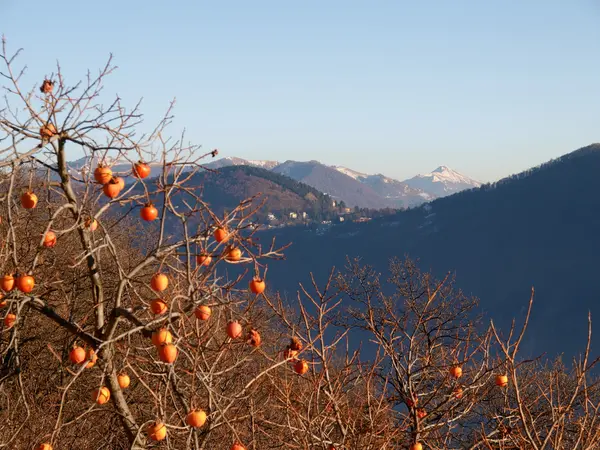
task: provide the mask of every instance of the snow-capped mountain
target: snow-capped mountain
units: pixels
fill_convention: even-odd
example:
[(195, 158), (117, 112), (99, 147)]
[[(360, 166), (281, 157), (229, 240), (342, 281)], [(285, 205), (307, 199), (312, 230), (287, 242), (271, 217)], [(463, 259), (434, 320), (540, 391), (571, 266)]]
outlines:
[(411, 207), (464, 190), (480, 186), (480, 183), (445, 166), (441, 166), (429, 174), (419, 175), (408, 180), (400, 181), (381, 174), (368, 174), (342, 166), (328, 166), (316, 161), (301, 162), (289, 160), (282, 163), (268, 160), (248, 160), (236, 157), (225, 157), (205, 165), (214, 169), (235, 165), (246, 165), (258, 167), (273, 171), (303, 182), (340, 200), (344, 200), (349, 206), (356, 206), (373, 208), (392, 207)]
[(275, 167), (280, 164), (278, 161), (262, 160), (247, 160), (242, 158), (234, 157), (225, 157), (215, 161), (205, 164), (205, 166), (213, 169), (235, 165), (245, 165), (263, 168), (268, 170), (272, 170)]
[(418, 175), (403, 182), (414, 188), (420, 189), (437, 197), (443, 197), (468, 189), (479, 187), (481, 183), (457, 172), (446, 166), (440, 166), (432, 172), (424, 175)]

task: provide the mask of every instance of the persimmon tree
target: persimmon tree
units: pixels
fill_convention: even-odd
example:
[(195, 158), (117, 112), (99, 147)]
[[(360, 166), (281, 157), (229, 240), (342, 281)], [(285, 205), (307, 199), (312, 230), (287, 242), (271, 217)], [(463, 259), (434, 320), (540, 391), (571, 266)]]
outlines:
[[(37, 86), (23, 86), (23, 70), (16, 67), (18, 52), (10, 55), (3, 40), (3, 82), (7, 100), (0, 114), (2, 187), (2, 207), (3, 371), (2, 384), (12, 383), (11, 397), (6, 402), (18, 418), (0, 428), (0, 446), (15, 446), (30, 422), (38, 376), (28, 380), (24, 376), (36, 374), (24, 369), (36, 355), (24, 360), (32, 341), (46, 340), (47, 349), (36, 345), (37, 352), (51, 352), (57, 362), (45, 360), (53, 379), (52, 410), (44, 424), (36, 424), (41, 440), (51, 444), (61, 441), (61, 434), (91, 419), (120, 423), (128, 444), (105, 433), (111, 429), (98, 425), (104, 445), (142, 448), (150, 440), (177, 443), (180, 438), (199, 449), (211, 430), (228, 429), (227, 440), (242, 443), (247, 436), (241, 434), (239, 408), (255, 385), (278, 364), (253, 356), (258, 365), (249, 371), (245, 364), (248, 357), (260, 351), (260, 331), (250, 328), (251, 307), (265, 288), (266, 259), (282, 258), (282, 249), (258, 244), (253, 238), (256, 231), (250, 220), (258, 207), (250, 199), (223, 217), (217, 217), (202, 200), (201, 187), (188, 184), (206, 157), (215, 156), (217, 151), (202, 153), (200, 147), (164, 138), (171, 119), (170, 110), (152, 131), (138, 135), (143, 120), (137, 105), (129, 111), (117, 96), (105, 106), (101, 103), (104, 79), (115, 70), (110, 59), (96, 76), (89, 74), (84, 81), (70, 85), (59, 67)], [(234, 263), (247, 266), (234, 280), (220, 277), (217, 266)], [(83, 162), (76, 167), (68, 161), (71, 154), (83, 154)], [(205, 423), (205, 414), (211, 414), (204, 434), (192, 431)], [(85, 448), (81, 443), (70, 442), (71, 447)], [(137, 392), (130, 397), (131, 384)]]
[(99, 72), (71, 85), (59, 66), (29, 86), (17, 61), (21, 51), (10, 54), (3, 40), (1, 75), (5, 101), (0, 108), (0, 448), (87, 448), (306, 449), (474, 448), (591, 449), (600, 445), (598, 414), (600, 402), (589, 345), (571, 368), (518, 357), (529, 313), (520, 331), (511, 330), (508, 335), (476, 318), (476, 301), (456, 290), (450, 276), (440, 280), (418, 270), (414, 261), (392, 261), (387, 284), (369, 268), (353, 261), (345, 271), (332, 270), (325, 284), (300, 285), (297, 300), (286, 302), (268, 289), (267, 262), (283, 259), (286, 246), (263, 242), (254, 218), (265, 199), (250, 197), (224, 215), (216, 216), (193, 178), (218, 151), (205, 152), (199, 146), (168, 138), (172, 106), (152, 129), (143, 122), (139, 104), (129, 109), (103, 92), (105, 79), (115, 70), (111, 58)]

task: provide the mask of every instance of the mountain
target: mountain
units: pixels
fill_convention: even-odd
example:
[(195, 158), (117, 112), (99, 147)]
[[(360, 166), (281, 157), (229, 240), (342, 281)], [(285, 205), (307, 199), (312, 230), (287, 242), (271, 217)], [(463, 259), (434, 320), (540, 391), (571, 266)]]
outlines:
[(231, 166), (237, 166), (244, 165), (263, 168), (269, 170), (270, 170), (280, 164), (276, 161), (264, 160), (248, 160), (236, 157), (224, 157), (212, 162), (205, 164), (205, 166), (214, 169)]
[(230, 211), (243, 201), (253, 196), (262, 194), (251, 203), (256, 207), (264, 199), (265, 203), (255, 216), (255, 220), (262, 222), (269, 222), (269, 214), (273, 214), (270, 220), (289, 220), (289, 213), (297, 213), (297, 221), (302, 221), (302, 212), (307, 213), (307, 218), (319, 220), (337, 218), (337, 209), (333, 207), (333, 200), (310, 186), (287, 177), (262, 168), (243, 165), (234, 165), (220, 168), (217, 172), (205, 171), (196, 173), (188, 182), (188, 186), (202, 186), (201, 195), (202, 201), (206, 202), (217, 215), (222, 215), (226, 210)]
[(588, 310), (596, 323), (592, 349), (594, 357), (599, 354), (597, 324), (600, 313), (597, 287), (600, 247), (600, 144), (595, 144), (500, 181), (436, 200), (423, 206), (364, 223), (346, 223), (315, 233), (303, 228), (290, 228), (264, 232), (263, 240), (268, 243), (274, 235), (280, 244), (293, 243), (286, 253), (286, 264), (269, 264), (269, 281), (272, 287), (281, 291), (283, 298), (295, 296), (300, 282), (310, 287), (310, 271), (322, 283), (333, 266), (343, 270), (347, 258), (361, 257), (363, 263), (372, 265), (386, 280), (388, 258), (408, 256), (419, 261), (420, 267), (442, 278), (449, 270), (455, 274), (457, 286), (467, 294), (478, 296), (482, 312), (506, 333), (513, 317), (521, 324), (533, 285), (536, 293), (529, 330), (522, 345), (524, 351), (536, 356), (546, 351), (553, 356), (564, 352), (567, 358), (582, 350), (586, 339)]
[(205, 165), (214, 169), (235, 165), (247, 165), (265, 168), (284, 174), (314, 187), (319, 190), (327, 193), (338, 200), (343, 200), (348, 206), (374, 209), (381, 208), (404, 208), (416, 206), (428, 201), (480, 185), (479, 183), (446, 167), (442, 166), (430, 174), (418, 176), (404, 182), (379, 174), (372, 175), (360, 172), (341, 166), (328, 166), (316, 161), (301, 162), (289, 160), (281, 164), (275, 161), (256, 161), (233, 157), (226, 157)]
[(300, 162), (288, 160), (272, 169), (274, 172), (282, 174), (307, 184), (329, 195), (336, 200), (342, 200), (349, 207), (357, 206), (361, 208), (379, 208), (394, 207), (395, 202), (379, 195), (373, 188), (350, 176), (337, 170), (333, 167), (322, 164), (317, 161)]
[(387, 177), (382, 174), (369, 175), (362, 173), (340, 166), (332, 166), (337, 170), (369, 186), (382, 197), (398, 202), (397, 205), (408, 207), (415, 206), (434, 199), (438, 197), (421, 189), (412, 187), (405, 183), (392, 178)]
[(481, 183), (457, 172), (445, 166), (440, 166), (432, 172), (424, 175), (418, 175), (403, 182), (413, 188), (422, 190), (436, 197), (443, 197), (468, 189), (479, 187)]

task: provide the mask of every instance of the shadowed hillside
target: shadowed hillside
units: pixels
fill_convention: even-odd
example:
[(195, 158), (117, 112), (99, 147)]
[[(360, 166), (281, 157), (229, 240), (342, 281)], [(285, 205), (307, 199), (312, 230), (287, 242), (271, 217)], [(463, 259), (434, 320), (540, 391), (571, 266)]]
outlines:
[(600, 267), (598, 260), (600, 253), (600, 145), (595, 144), (497, 183), (437, 200), (428, 205), (367, 223), (339, 226), (320, 236), (301, 229), (278, 230), (278, 239), (295, 242), (287, 252), (288, 263), (285, 269), (274, 266), (269, 272), (273, 284), (291, 294), (295, 294), (298, 280), (306, 282), (311, 270), (322, 280), (332, 265), (343, 267), (346, 255), (360, 258), (383, 273), (389, 257), (406, 253), (421, 260), (421, 266), (441, 276), (448, 268), (455, 269), (458, 287), (481, 298), (482, 309), (506, 329), (512, 316), (520, 317), (529, 298), (531, 287), (535, 286), (536, 292), (534, 313), (525, 350), (565, 352), (569, 353), (580, 349), (585, 340), (587, 311), (591, 310), (593, 318), (600, 316), (596, 286)]

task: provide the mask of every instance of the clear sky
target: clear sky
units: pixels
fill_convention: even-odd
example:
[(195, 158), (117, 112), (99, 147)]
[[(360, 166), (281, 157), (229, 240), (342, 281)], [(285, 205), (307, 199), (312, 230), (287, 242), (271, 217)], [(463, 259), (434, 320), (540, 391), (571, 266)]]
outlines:
[(255, 159), (316, 160), (403, 179), (444, 164), (481, 181), (492, 181), (600, 140), (600, 3), (596, 0), (371, 0), (328, 0), (148, 1), (126, 0), (80, 1), (0, 0), (0, 28), (11, 48), (24, 47), (23, 58), (35, 80), (52, 71), (58, 59), (69, 80), (75, 81), (89, 69), (100, 68), (111, 51), (119, 68), (106, 88), (132, 103), (143, 96), (148, 122), (158, 119), (172, 97), (178, 99), (173, 134), (186, 127), (189, 139), (209, 149), (219, 147), (221, 154)]

